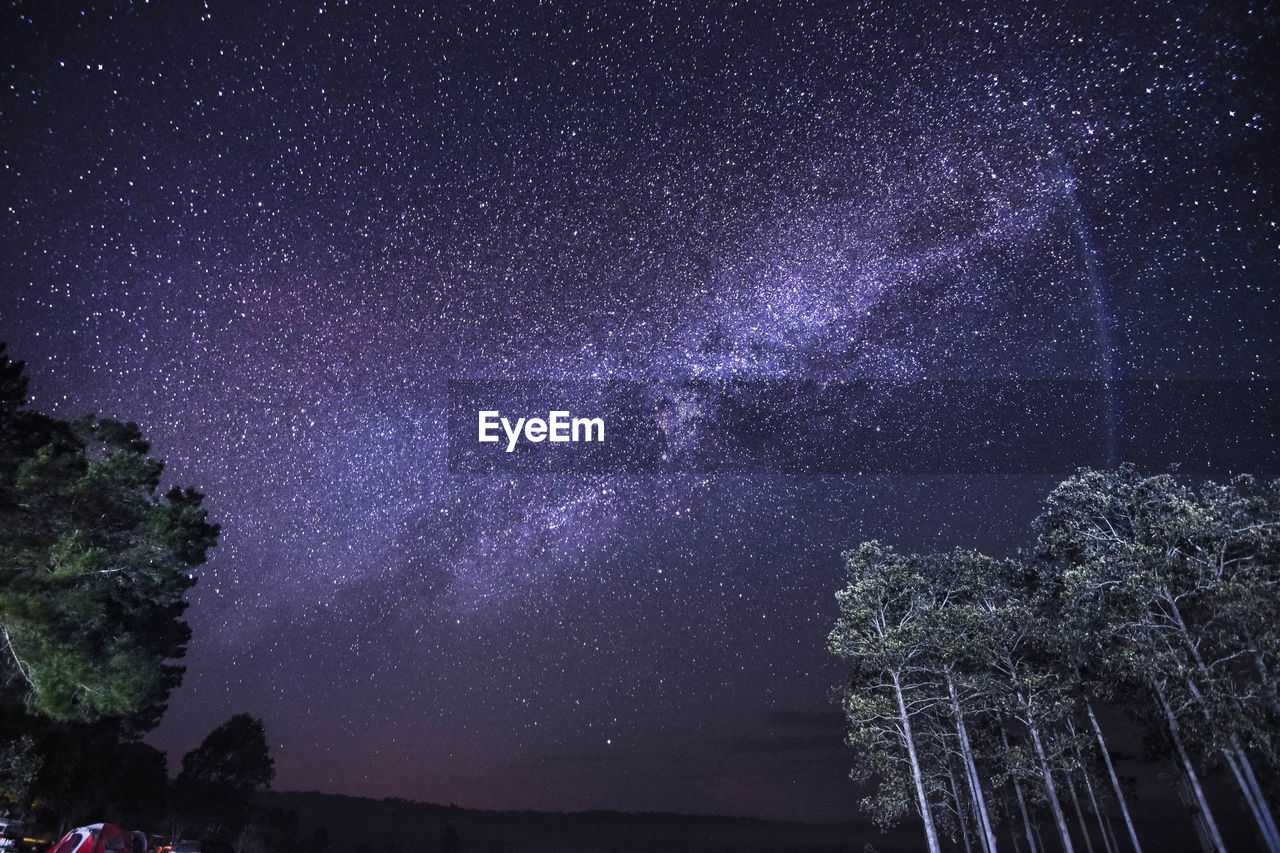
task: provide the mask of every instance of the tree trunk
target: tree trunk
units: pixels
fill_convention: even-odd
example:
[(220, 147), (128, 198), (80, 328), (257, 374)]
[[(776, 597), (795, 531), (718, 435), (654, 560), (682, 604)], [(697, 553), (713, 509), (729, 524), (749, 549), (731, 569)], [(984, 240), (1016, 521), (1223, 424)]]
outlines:
[(947, 683), (969, 783), (979, 818), (979, 828), (982, 834), (985, 849), (991, 853), (996, 853), (997, 847), (994, 833), (980, 780), (972, 754), (972, 751), (963, 714), (953, 682), (948, 674)]
[(1088, 769), (1082, 766), (1082, 774), (1087, 795), (1101, 834), (1106, 853), (1118, 853), (1115, 839), (1112, 834), (1108, 819), (1102, 810), (1098, 801), (1093, 783), (1089, 776)]
[(1094, 849), (1084, 814), (1079, 801), (1078, 795), (1072, 782), (1068, 774), (1066, 781), (1068, 790), (1082, 835), (1085, 843), (1086, 850), (1090, 853), (1094, 853)]
[(1170, 735), (1202, 815), (1210, 842), (1218, 853), (1226, 853), (1226, 848), (1210, 809), (1201, 784), (1182, 742), (1176, 718), (1162, 690), (1152, 680), (1152, 686), (1166, 717)]
[[(1071, 739), (1073, 743), (1073, 750), (1080, 766), (1081, 774), (1093, 813), (1098, 823), (1103, 845), (1107, 853), (1117, 853), (1109, 836), (1108, 829), (1103, 819), (1095, 794), (1089, 771), (1080, 744), (1079, 734), (1072, 717), (1068, 716), (1066, 721)], [(1081, 821), (1082, 832), (1087, 843), (1091, 837), (1082, 816)], [(1075, 791), (1073, 787), (1072, 794), (1075, 799)], [(1077, 801), (1077, 812), (1080, 808)]]
[(1090, 702), (1086, 702), (1085, 706), (1091, 723), (1097, 738), (1102, 756), (1106, 765), (1135, 853), (1143, 853), (1131, 816), (1101, 729)]
[(922, 773), (916, 749), (909, 715), (907, 711), (898, 674), (894, 672), (892, 676), (900, 717), (900, 721), (913, 773), (919, 808), (923, 822), (930, 853), (942, 853), (928, 800), (925, 792)]
[(1257, 803), (1260, 822), (1263, 826), (1264, 837), (1269, 835), (1268, 843), (1272, 852), (1280, 851), (1280, 830), (1277, 826), (1266, 799), (1262, 791), (1250, 762), (1240, 745), (1237, 737), (1233, 734), (1231, 738), (1232, 744), (1237, 754), (1241, 769), (1246, 783)]
[[(1022, 789), (1015, 772), (1011, 776), (1024, 826), (1026, 836), (1031, 853), (1038, 853), (1039, 849), (1034, 836)], [(1002, 725), (1001, 735), (1005, 752), (1007, 756), (1011, 755), (1011, 750), (1006, 732)]]
[[(1223, 749), (1224, 755), (1244, 795), (1270, 853), (1280, 853), (1280, 833), (1260, 788), (1257, 784), (1251, 765), (1240, 747), (1238, 738), (1233, 731), (1231, 737), (1232, 750)], [(1210, 674), (1176, 601), (1170, 601), (1170, 608), (1176, 619), (1181, 636), (1200, 672), (1209, 683)], [(1206, 720), (1211, 720), (1208, 705), (1192, 679), (1187, 678), (1188, 686), (1200, 704)]]
[[(1250, 764), (1239, 744), (1238, 738), (1233, 732), (1230, 737), (1231, 747), (1221, 749), (1222, 754), (1245, 799), (1269, 853), (1280, 853), (1280, 836), (1265, 799), (1257, 783)], [(1197, 703), (1206, 722), (1213, 724), (1207, 701), (1202, 692), (1191, 678), (1186, 678), (1186, 685)], [(1183, 637), (1189, 647), (1201, 673), (1208, 679), (1208, 671), (1189, 637), (1179, 614), (1178, 619), (1183, 628)], [(1247, 776), (1244, 768), (1248, 768)]]
[(947, 771), (956, 811), (957, 819), (961, 832), (965, 853), (972, 853), (972, 848), (968, 830), (968, 824), (965, 805), (961, 800), (950, 761), (947, 761)]
[(1058, 796), (1056, 787), (1050, 770), (1037, 727), (1030, 722), (1031, 717), (1028, 701), (1024, 699), (1023, 704), (1028, 712), (1028, 730), (1041, 767), (1048, 801), (1062, 841), (1064, 853), (1074, 853), (1074, 848)]
[(1269, 824), (1270, 814), (1260, 791), (1250, 786), (1243, 769), (1243, 762), (1247, 761), (1239, 749), (1229, 749), (1223, 748), (1222, 753), (1232, 774), (1245, 797), (1245, 798), (1269, 853), (1280, 853), (1280, 844), (1270, 832), (1274, 824)]

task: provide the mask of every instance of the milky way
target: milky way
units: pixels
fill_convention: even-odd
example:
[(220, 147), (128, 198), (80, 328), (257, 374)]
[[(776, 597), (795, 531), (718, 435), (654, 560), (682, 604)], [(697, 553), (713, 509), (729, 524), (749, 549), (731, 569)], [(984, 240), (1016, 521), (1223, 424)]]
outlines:
[[(1157, 3), (1121, 12), (1077, 4), (721, 3), (451, 5), (434, 11), (335, 4), (206, 4), (16, 5), (4, 10), (1, 336), (30, 366), (34, 406), (66, 416), (94, 410), (140, 421), (174, 481), (199, 486), (224, 534), (192, 595), (189, 673), (154, 741), (176, 758), (232, 712), (263, 716), (279, 769), (277, 786), (495, 807), (655, 809), (833, 820), (857, 813), (822, 643), (833, 617), (840, 549), (874, 536), (910, 547), (1015, 548), (1052, 477), (813, 477), (688, 471), (521, 477), (463, 475), (447, 466), (444, 413), (449, 380), (844, 380), (1276, 378), (1278, 365), (1273, 67), (1263, 63), (1277, 17), (1262, 5)], [(697, 418), (698, 399), (669, 415), (676, 427)]]

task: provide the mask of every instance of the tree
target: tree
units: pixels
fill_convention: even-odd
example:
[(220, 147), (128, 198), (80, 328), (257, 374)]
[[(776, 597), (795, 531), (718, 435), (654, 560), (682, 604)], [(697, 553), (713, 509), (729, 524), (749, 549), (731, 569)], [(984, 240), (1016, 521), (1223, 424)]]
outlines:
[(208, 734), (199, 747), (183, 756), (180, 779), (202, 784), (225, 785), (237, 791), (249, 794), (268, 789), (274, 776), (274, 763), (269, 753), (263, 722), (244, 712), (233, 716)]
[(907, 809), (905, 764), (930, 853), (938, 853), (941, 848), (930, 799), (934, 783), (922, 758), (915, 722), (936, 704), (936, 683), (920, 639), (926, 629), (928, 581), (911, 561), (877, 542), (866, 542), (845, 555), (847, 585), (836, 594), (841, 613), (827, 643), (831, 653), (850, 660), (852, 672), (843, 692), (845, 711), (850, 723), (848, 740), (863, 756), (863, 775), (879, 774), (881, 781), (880, 795), (867, 803), (877, 808), (883, 822), (894, 820)]
[(992, 656), (993, 632), (984, 629), (988, 619), (983, 607), (985, 590), (989, 587), (993, 568), (991, 559), (977, 553), (958, 549), (948, 554), (938, 554), (916, 559), (923, 563), (937, 593), (930, 613), (928, 638), (935, 667), (945, 685), (949, 711), (964, 777), (973, 804), (980, 843), (984, 850), (993, 851), (996, 847), (993, 824), (966, 719), (975, 713), (991, 714), (995, 689), (990, 668), (985, 665)]
[(1062, 806), (1054, 771), (1061, 763), (1060, 746), (1051, 735), (1069, 710), (1076, 692), (1064, 676), (1070, 671), (1061, 665), (1061, 647), (1070, 647), (1075, 638), (1053, 628), (1058, 624), (1049, 616), (1050, 610), (1036, 595), (1036, 585), (1028, 568), (1015, 561), (1009, 561), (990, 576), (993, 580), (985, 609), (987, 619), (984, 628), (995, 640), (989, 644), (988, 668), (1003, 682), (1002, 700), (997, 704), (1001, 713), (1007, 720), (1016, 722), (1029, 740), (1047, 802), (1065, 853), (1072, 853), (1074, 847)]
[(194, 583), (193, 568), (203, 562), (219, 531), (207, 522), (199, 492), (174, 487), (162, 498), (156, 495), (164, 465), (146, 455), (149, 448), (136, 425), (90, 416), (68, 423), (24, 409), (25, 382), (21, 362), (12, 362), (0, 352), (0, 569), (0, 642), (7, 695), (20, 697), (27, 710), (54, 720), (88, 722), (102, 717), (136, 715), (142, 728), (157, 721), (171, 690), (180, 682), (182, 669), (169, 662), (183, 657), (191, 632), (181, 617), (186, 605), (183, 595)]
[(295, 812), (276, 807), (260, 811), (247, 822), (237, 837), (235, 846), (237, 853), (291, 853), (299, 848), (297, 842), (298, 817)]
[(1272, 733), (1280, 713), (1274, 689), (1274, 663), (1280, 651), (1275, 624), (1280, 607), (1280, 500), (1276, 483), (1264, 488), (1246, 476), (1224, 486), (1211, 484), (1199, 495), (1170, 475), (1145, 476), (1129, 465), (1110, 472), (1082, 471), (1059, 486), (1048, 498), (1046, 511), (1036, 523), (1041, 554), (1057, 567), (1072, 608), (1086, 616), (1076, 621), (1100, 638), (1096, 658), (1106, 671), (1149, 693), (1196, 799), (1208, 834), (1216, 848), (1225, 848), (1195, 765), (1215, 756), (1225, 764), (1243, 794), (1268, 849), (1280, 852), (1280, 835), (1245, 745), (1274, 765), (1276, 756)]
[[(955, 826), (966, 848), (994, 852), (999, 821), (1023, 825), (1011, 838), (1035, 851), (1043, 849), (1035, 815), (1050, 815), (1063, 850), (1095, 851), (1095, 835), (1109, 852), (1118, 846), (1105, 811), (1108, 779), (1134, 850), (1142, 850), (1094, 705), (1111, 704), (1147, 724), (1167, 744), (1196, 801), (1201, 826), (1214, 849), (1226, 849), (1202, 782), (1204, 769), (1223, 767), (1238, 786), (1266, 849), (1280, 852), (1280, 837), (1262, 780), (1274, 780), (1280, 755), (1280, 482), (1264, 484), (1246, 476), (1195, 491), (1169, 475), (1149, 477), (1125, 466), (1112, 471), (1083, 470), (1054, 489), (1037, 524), (1035, 551), (997, 561), (972, 552), (901, 554), (874, 542), (845, 554), (848, 582), (837, 594), (841, 614), (829, 639), (830, 650), (851, 662), (844, 693), (850, 743), (859, 750), (853, 777), (878, 781), (879, 788), (863, 802), (880, 822), (895, 821), (914, 808), (923, 818), (930, 848)], [(983, 777), (994, 782), (989, 799)]]
[(32, 785), (36, 811), (42, 824), (90, 823), (109, 813), (122, 821), (152, 822), (163, 810), (168, 779), (164, 753), (138, 740), (122, 737), (118, 719), (103, 719), (93, 723), (48, 723), (35, 726), (36, 753), (41, 760)]
[(209, 523), (198, 491), (174, 487), (159, 495), (163, 463), (148, 457), (149, 446), (136, 425), (90, 415), (69, 423), (27, 409), (24, 364), (10, 359), (0, 344), (0, 687), (0, 755), (25, 756), (0, 784), (30, 797), (48, 774), (32, 773), (48, 746), (89, 736), (113, 742), (134, 740), (158, 723), (172, 690), (180, 683), (183, 671), (176, 662), (184, 656), (191, 632), (183, 618), (186, 591), (196, 582), (193, 572), (217, 540), (218, 527)]
[(323, 827), (318, 827), (306, 838), (299, 842), (298, 849), (303, 853), (326, 853), (330, 845), (330, 839), (327, 830)]
[(211, 833), (238, 832), (248, 817), (253, 795), (269, 788), (274, 775), (274, 762), (270, 755), (262, 721), (240, 712), (210, 732), (198, 747), (183, 756), (181, 772), (176, 780), (175, 791), (178, 807), (187, 812), (188, 817)]

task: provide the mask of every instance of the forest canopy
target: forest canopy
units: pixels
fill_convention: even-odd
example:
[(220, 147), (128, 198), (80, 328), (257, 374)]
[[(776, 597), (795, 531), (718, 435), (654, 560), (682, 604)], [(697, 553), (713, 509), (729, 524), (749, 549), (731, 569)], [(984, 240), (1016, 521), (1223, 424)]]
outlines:
[(1126, 465), (1113, 471), (1082, 470), (1053, 490), (1034, 526), (1034, 544), (1016, 557), (997, 560), (972, 551), (904, 555), (879, 542), (866, 542), (845, 554), (846, 585), (836, 594), (841, 613), (829, 639), (829, 650), (849, 663), (842, 694), (850, 744), (857, 752), (853, 776), (874, 784), (863, 805), (886, 825), (912, 813), (922, 820), (929, 850), (939, 850), (945, 835), (993, 851), (1001, 828), (1039, 850), (1031, 816), (1039, 810), (1050, 815), (1063, 849), (1101, 837), (1105, 849), (1118, 849), (1106, 810), (1116, 807), (1133, 848), (1143, 849), (1095, 708), (1123, 705), (1159, 739), (1190, 791), (1199, 830), (1214, 850), (1226, 849), (1202, 780), (1207, 769), (1232, 778), (1267, 850), (1280, 850), (1269, 794), (1280, 756), (1275, 736), (1280, 719), (1280, 482), (1263, 483), (1248, 475), (1195, 489), (1172, 475), (1147, 476)]

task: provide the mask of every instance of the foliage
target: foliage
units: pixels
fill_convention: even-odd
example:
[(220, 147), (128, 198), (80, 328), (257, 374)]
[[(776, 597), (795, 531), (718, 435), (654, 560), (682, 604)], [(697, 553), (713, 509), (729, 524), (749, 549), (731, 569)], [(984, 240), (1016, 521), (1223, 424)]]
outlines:
[(228, 834), (239, 832), (250, 820), (254, 794), (268, 789), (274, 776), (274, 762), (270, 755), (262, 721), (243, 713), (233, 716), (207, 735), (200, 746), (183, 756), (182, 769), (175, 783), (175, 805), (190, 822), (213, 834)]
[(984, 822), (1021, 821), (1030, 842), (1034, 812), (1049, 811), (1066, 851), (1073, 847), (1064, 801), (1083, 822), (1082, 802), (1099, 803), (1100, 780), (1109, 779), (1134, 842), (1138, 842), (1092, 706), (1121, 702), (1162, 732), (1197, 797), (1198, 818), (1212, 843), (1222, 846), (1195, 766), (1222, 766), (1235, 778), (1269, 850), (1280, 849), (1267, 798), (1258, 780), (1276, 772), (1280, 725), (1280, 483), (1263, 484), (1248, 476), (1196, 490), (1171, 475), (1146, 476), (1127, 466), (1109, 471), (1083, 470), (1054, 489), (1035, 524), (1035, 546), (1027, 556), (997, 561), (976, 553), (902, 554), (873, 541), (845, 554), (846, 584), (836, 595), (840, 612), (828, 648), (849, 663), (843, 694), (850, 745), (856, 749), (855, 778), (877, 780), (879, 788), (863, 803), (878, 821), (889, 825), (912, 811), (923, 819), (932, 848), (937, 825), (953, 822), (980, 835)]
[(163, 759), (135, 741), (157, 724), (184, 670), (179, 666), (191, 634), (183, 618), (186, 591), (196, 582), (193, 572), (217, 540), (218, 526), (208, 523), (202, 494), (175, 486), (160, 494), (163, 463), (148, 456), (149, 446), (136, 425), (90, 415), (68, 423), (26, 407), (27, 380), (22, 363), (9, 359), (0, 343), (0, 687), (0, 786), (15, 802), (37, 798), (50, 818), (62, 823), (87, 809), (109, 803), (118, 814), (131, 814), (141, 807), (136, 799), (164, 777)]
[(244, 713), (233, 716), (208, 734), (198, 748), (183, 756), (180, 780), (199, 784), (224, 785), (246, 794), (267, 789), (274, 775), (274, 763), (269, 753), (262, 721)]
[(104, 717), (130, 717), (135, 729), (146, 730), (158, 721), (171, 690), (180, 682), (182, 670), (171, 662), (183, 656), (191, 632), (182, 618), (185, 593), (195, 582), (192, 572), (216, 540), (218, 527), (207, 523), (200, 493), (176, 487), (157, 497), (163, 464), (147, 456), (148, 447), (136, 425), (89, 416), (70, 423), (25, 410), (23, 368), (0, 353), (0, 485), (0, 676), (6, 684), (5, 697), (17, 697), (25, 711), (59, 722), (91, 722)]

